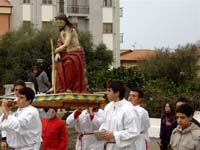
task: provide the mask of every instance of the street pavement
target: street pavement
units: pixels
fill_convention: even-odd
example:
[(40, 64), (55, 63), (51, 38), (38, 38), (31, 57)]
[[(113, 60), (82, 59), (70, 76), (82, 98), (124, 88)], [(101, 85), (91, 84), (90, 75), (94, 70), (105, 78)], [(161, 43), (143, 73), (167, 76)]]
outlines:
[(150, 138), (149, 149), (147, 150), (159, 150), (159, 144), (158, 146), (159, 139), (157, 138)]

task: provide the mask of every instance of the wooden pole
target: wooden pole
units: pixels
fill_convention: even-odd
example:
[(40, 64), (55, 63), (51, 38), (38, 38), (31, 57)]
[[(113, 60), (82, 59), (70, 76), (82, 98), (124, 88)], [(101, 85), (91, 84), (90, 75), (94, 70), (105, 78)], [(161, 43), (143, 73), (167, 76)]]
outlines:
[(54, 39), (50, 38), (51, 50), (52, 64), (52, 83), (53, 93), (55, 93), (55, 83), (56, 79), (55, 68), (55, 62), (54, 57), (55, 59), (54, 53), (53, 40)]

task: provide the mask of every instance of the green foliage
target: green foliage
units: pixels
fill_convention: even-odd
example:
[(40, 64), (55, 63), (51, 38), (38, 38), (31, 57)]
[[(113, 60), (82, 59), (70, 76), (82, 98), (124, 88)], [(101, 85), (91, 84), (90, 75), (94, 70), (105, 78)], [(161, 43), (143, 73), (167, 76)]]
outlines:
[(87, 71), (91, 72), (92, 71), (97, 71), (106, 70), (110, 67), (109, 66), (112, 62), (112, 51), (108, 50), (106, 46), (104, 45), (106, 44), (101, 44), (99, 45), (98, 45), (94, 51), (90, 52), (90, 57), (87, 59), (89, 59), (87, 65)]
[(116, 79), (123, 80), (127, 86), (129, 88), (138, 87), (142, 87), (145, 81), (144, 76), (143, 74), (139, 72), (134, 68), (129, 68), (127, 69), (123, 67), (118, 67), (120, 68), (115, 68), (107, 70), (104, 70), (96, 72), (91, 72), (89, 76), (88, 77), (89, 85), (91, 90), (94, 91), (100, 91), (105, 90), (106, 84), (107, 81), (112, 79)]
[[(196, 65), (198, 58), (196, 45), (188, 44), (185, 46), (179, 46), (174, 52), (170, 52), (170, 51), (166, 49), (162, 49), (158, 51), (156, 55), (151, 57), (150, 59), (144, 61), (139, 64), (138, 69), (143, 72), (146, 80), (145, 84), (143, 85), (145, 92), (146, 97), (145, 98), (147, 107), (149, 111), (151, 116), (158, 117), (160, 112), (161, 114), (163, 107), (162, 107), (167, 100), (175, 101), (176, 97), (184, 96), (192, 100), (194, 96), (196, 100), (199, 96), (198, 93), (200, 89), (200, 83), (196, 75)], [(195, 103), (196, 109), (200, 109), (200, 105), (197, 105), (197, 99)]]
[(3, 59), (0, 60), (0, 64), (4, 66), (0, 68), (0, 72), (4, 72), (1, 75), (1, 80), (3, 84), (8, 83), (13, 83), (16, 79), (20, 78), (26, 80), (27, 73), (29, 72), (32, 65), (37, 63), (37, 59), (44, 59), (45, 61), (46, 62), (42, 65), (50, 65), (51, 63), (51, 56), (50, 40), (48, 39), (52, 38), (55, 39), (55, 30), (54, 26), (41, 30), (37, 30), (35, 29), (31, 26), (22, 26), (19, 30), (11, 32), (6, 33), (0, 40), (0, 47), (2, 55), (1, 56)]
[[(151, 58), (140, 63), (139, 67), (142, 72), (144, 72), (145, 76), (148, 80), (165, 80), (168, 84), (172, 84), (174, 88), (175, 87), (180, 89), (175, 91), (178, 92), (184, 92), (181, 90), (183, 85), (183, 87), (187, 86), (188, 81), (189, 81), (193, 80), (196, 76), (196, 71), (195, 67), (197, 60), (197, 56), (194, 52), (196, 47), (192, 45), (187, 45), (184, 47), (180, 47), (175, 50), (175, 52), (170, 52), (167, 50), (161, 51), (163, 50), (158, 51), (156, 55)], [(173, 94), (177, 94), (179, 93), (175, 93)]]

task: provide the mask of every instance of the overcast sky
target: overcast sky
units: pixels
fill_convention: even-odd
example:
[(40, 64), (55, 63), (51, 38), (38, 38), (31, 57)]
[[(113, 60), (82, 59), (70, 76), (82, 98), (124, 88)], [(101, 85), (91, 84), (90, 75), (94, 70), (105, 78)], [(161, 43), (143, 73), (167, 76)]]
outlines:
[(135, 44), (135, 48), (147, 48), (151, 49), (164, 47), (175, 48), (179, 45), (184, 45), (189, 42), (190, 43), (194, 43), (198, 40), (200, 40), (200, 0), (120, 0), (120, 7), (123, 7), (123, 16), (120, 20), (120, 33), (124, 33), (124, 42), (120, 45), (121, 49), (133, 49)]

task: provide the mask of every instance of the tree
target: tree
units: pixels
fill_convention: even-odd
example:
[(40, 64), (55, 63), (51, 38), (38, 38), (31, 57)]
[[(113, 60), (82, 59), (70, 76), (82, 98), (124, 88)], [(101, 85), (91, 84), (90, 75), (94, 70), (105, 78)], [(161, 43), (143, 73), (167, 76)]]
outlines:
[[(31, 66), (37, 64), (37, 59), (41, 59), (45, 61), (41, 64), (46, 68), (50, 68), (51, 64), (51, 55), (50, 38), (53, 38), (55, 46), (57, 35), (57, 30), (53, 24), (48, 27), (41, 30), (34, 29), (32, 26), (23, 25), (19, 30), (11, 32), (6, 33), (0, 40), (0, 59), (0, 74), (1, 72), (0, 78), (4, 85), (5, 84), (12, 83), (16, 80), (20, 78), (26, 80), (27, 73), (30, 71)], [(103, 44), (98, 45), (94, 46), (92, 39), (92, 35), (88, 32), (84, 32), (80, 31), (79, 33), (79, 37), (81, 45), (84, 48), (86, 57), (86, 63), (88, 83), (89, 84), (96, 72), (108, 69), (108, 68), (112, 61), (112, 52)]]
[(13, 83), (16, 79), (20, 78), (26, 80), (26, 76), (32, 65), (37, 63), (37, 59), (39, 58), (45, 60), (44, 66), (52, 64), (51, 63), (51, 55), (49, 38), (54, 38), (55, 40), (55, 30), (54, 26), (49, 27), (42, 30), (37, 30), (32, 27), (33, 26), (29, 26), (23, 25), (19, 30), (6, 33), (0, 40), (0, 47), (3, 59), (0, 60), (0, 64), (4, 65), (2, 66), (4, 67), (0, 68), (0, 72), (4, 72), (1, 75), (1, 80), (3, 84)]
[(90, 84), (88, 84), (92, 87), (90, 89), (93, 91), (105, 91), (106, 85), (106, 83), (108, 80), (115, 79), (123, 80), (127, 86), (128, 89), (135, 87), (143, 87), (143, 85), (145, 81), (143, 73), (139, 72), (134, 68), (129, 68), (127, 69), (123, 67), (119, 67), (117, 68), (116, 68), (94, 72), (94, 74), (89, 77), (91, 77)]
[[(173, 52), (168, 51), (170, 50), (162, 50), (158, 51), (156, 55), (151, 57), (151, 58), (140, 63), (139, 67), (140, 71), (144, 72), (145, 76), (148, 80), (164, 80), (177, 88), (185, 87), (188, 83), (188, 81), (195, 79), (196, 75), (196, 70), (195, 68), (197, 60), (197, 56), (194, 52), (196, 51), (196, 47), (193, 45), (189, 44), (184, 47), (179, 47)], [(182, 90), (180, 91), (176, 91), (179, 92), (183, 92)], [(178, 94), (176, 93), (175, 93), (173, 94)]]
[(163, 104), (170, 99), (171, 101), (175, 101), (178, 96), (184, 96), (192, 100), (195, 106), (200, 106), (196, 99), (200, 96), (197, 94), (200, 89), (200, 84), (199, 80), (196, 76), (196, 64), (198, 59), (197, 50), (197, 46), (190, 44), (185, 45), (187, 46), (180, 46), (172, 52), (167, 49), (163, 49), (159, 50), (155, 56), (153, 56), (147, 60), (145, 60), (139, 64), (138, 69), (144, 73), (145, 81), (144, 87), (145, 91), (147, 105), (151, 116), (158, 116), (162, 109)]

